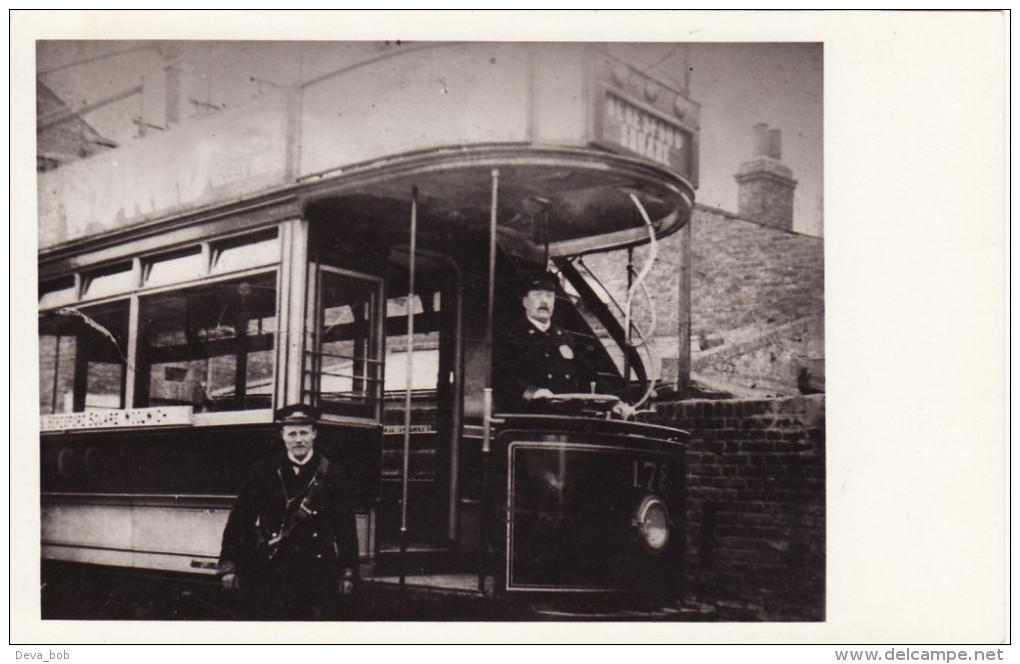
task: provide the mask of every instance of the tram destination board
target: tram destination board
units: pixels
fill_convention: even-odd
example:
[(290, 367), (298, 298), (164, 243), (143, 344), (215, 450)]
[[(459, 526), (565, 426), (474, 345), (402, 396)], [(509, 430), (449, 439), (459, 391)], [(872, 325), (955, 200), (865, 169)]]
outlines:
[(678, 125), (612, 92), (607, 92), (599, 99), (597, 140), (623, 151), (654, 161), (689, 177), (692, 134)]
[(688, 97), (686, 92), (665, 84), (628, 64), (612, 58), (607, 58), (596, 65), (589, 110), (591, 139), (595, 144), (615, 152), (631, 155), (666, 167), (683, 177), (695, 187), (698, 183), (698, 168), (700, 105)]

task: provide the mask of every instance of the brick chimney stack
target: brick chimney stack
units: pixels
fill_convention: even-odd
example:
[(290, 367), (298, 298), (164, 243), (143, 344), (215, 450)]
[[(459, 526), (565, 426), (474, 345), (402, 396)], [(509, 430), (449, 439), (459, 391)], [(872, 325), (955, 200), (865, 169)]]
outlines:
[(738, 211), (740, 217), (792, 231), (794, 190), (797, 184), (789, 167), (781, 163), (781, 130), (771, 129), (764, 123), (757, 123), (754, 129), (755, 154), (751, 160), (743, 163), (735, 177), (738, 184)]

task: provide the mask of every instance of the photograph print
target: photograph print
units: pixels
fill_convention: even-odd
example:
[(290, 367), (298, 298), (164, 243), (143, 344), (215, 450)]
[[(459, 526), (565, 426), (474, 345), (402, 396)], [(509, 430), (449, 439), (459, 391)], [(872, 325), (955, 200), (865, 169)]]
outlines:
[(35, 42), (39, 415), (40, 600), (42, 621), (522, 621), (821, 622), (826, 620), (826, 494), (823, 146), (823, 44), (819, 42), (231, 41), (41, 39)]

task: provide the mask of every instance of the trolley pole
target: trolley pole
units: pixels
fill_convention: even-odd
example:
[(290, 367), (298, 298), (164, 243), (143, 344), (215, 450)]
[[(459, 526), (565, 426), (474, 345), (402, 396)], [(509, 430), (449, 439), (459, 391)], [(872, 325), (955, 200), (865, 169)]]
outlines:
[(482, 499), (483, 515), (482, 520), (483, 536), (481, 562), (479, 568), (478, 587), (479, 593), (484, 593), (486, 570), (489, 556), (487, 548), (488, 542), (486, 522), (494, 516), (489, 493), (489, 471), (491, 446), (492, 394), (493, 361), (495, 357), (494, 340), (495, 273), (497, 245), (497, 232), (499, 169), (492, 169), (491, 203), (489, 237), (488, 276), (486, 342), (490, 355), (490, 360), (486, 370), (486, 377), (483, 395), (483, 435), (482, 450), (483, 456)]
[(412, 407), (413, 365), (415, 276), (416, 240), (418, 190), (416, 185), (412, 190), (408, 276), (409, 282), (408, 295), (406, 303), (407, 311), (406, 366), (406, 383), (402, 471), (400, 545), (400, 570), (399, 583), (401, 590), (405, 589), (407, 541), (407, 515), (409, 472), (409, 461)]

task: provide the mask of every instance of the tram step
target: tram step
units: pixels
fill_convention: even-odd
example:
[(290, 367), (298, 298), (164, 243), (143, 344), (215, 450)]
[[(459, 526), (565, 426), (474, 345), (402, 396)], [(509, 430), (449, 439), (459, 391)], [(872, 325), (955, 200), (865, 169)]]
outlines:
[(383, 548), (378, 552), (374, 569), (375, 575), (380, 576), (399, 574), (402, 570), (405, 574), (429, 574), (448, 573), (477, 570), (477, 561), (474, 555), (466, 554), (449, 547), (430, 545), (409, 545), (403, 555), (398, 548)]

